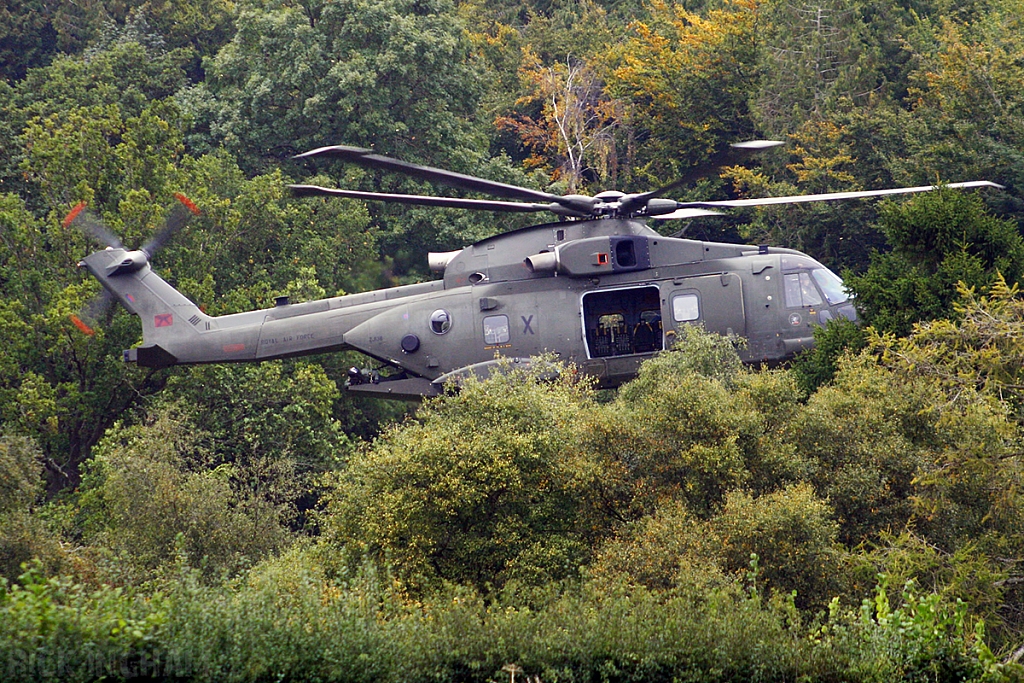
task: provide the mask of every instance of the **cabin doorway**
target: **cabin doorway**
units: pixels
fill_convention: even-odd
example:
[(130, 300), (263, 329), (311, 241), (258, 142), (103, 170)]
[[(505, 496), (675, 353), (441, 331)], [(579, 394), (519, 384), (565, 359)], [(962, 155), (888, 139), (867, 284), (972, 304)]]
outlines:
[(664, 336), (661, 311), (660, 290), (656, 285), (630, 288), (592, 292), (583, 295), (583, 320), (589, 358), (598, 358), (651, 353), (664, 349)]

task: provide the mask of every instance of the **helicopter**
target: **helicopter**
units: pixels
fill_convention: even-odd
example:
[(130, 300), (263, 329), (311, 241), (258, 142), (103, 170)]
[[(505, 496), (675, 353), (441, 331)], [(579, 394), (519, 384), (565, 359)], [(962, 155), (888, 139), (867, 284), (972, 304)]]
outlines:
[[(931, 191), (940, 186), (928, 186), (753, 199), (681, 202), (663, 197), (677, 187), (782, 142), (759, 140), (730, 144), (669, 185), (642, 194), (605, 191), (593, 196), (554, 194), (398, 160), (360, 147), (326, 146), (295, 156), (298, 160), (331, 159), (494, 197), (485, 199), (366, 192), (298, 184), (289, 186), (295, 197), (334, 197), (502, 212), (551, 212), (558, 220), (491, 236), (457, 251), (429, 254), (430, 268), (443, 276), (431, 281), (299, 303), (278, 296), (272, 308), (212, 317), (163, 279), (149, 265), (155, 250), (197, 208), (182, 195), (166, 229), (141, 249), (129, 250), (77, 206), (65, 223), (80, 222), (107, 245), (78, 263), (102, 284), (107, 294), (142, 321), (143, 342), (123, 352), (123, 360), (153, 369), (186, 364), (252, 362), (355, 349), (381, 364), (377, 369), (350, 369), (346, 389), (360, 395), (407, 400), (435, 396), (471, 376), (484, 377), (511, 364), (526, 365), (542, 354), (551, 354), (593, 377), (600, 388), (613, 388), (635, 377), (643, 361), (670, 347), (683, 326), (695, 325), (746, 342), (736, 346), (743, 362), (778, 364), (813, 346), (813, 329), (833, 319), (857, 320), (857, 311), (839, 276), (806, 254), (787, 248), (714, 242), (663, 236), (648, 226), (646, 219), (677, 219), (716, 215), (729, 208), (851, 199)], [(987, 180), (943, 185), (950, 188), (1003, 187)]]

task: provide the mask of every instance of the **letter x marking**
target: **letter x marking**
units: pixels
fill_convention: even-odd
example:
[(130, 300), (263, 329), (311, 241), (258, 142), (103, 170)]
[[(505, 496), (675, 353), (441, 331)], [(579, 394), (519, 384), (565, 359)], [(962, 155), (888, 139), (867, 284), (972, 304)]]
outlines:
[(534, 316), (528, 316), (530, 317), (522, 316), (521, 315), (521, 319), (524, 325), (523, 334), (529, 334), (533, 335), (534, 332), (531, 326), (532, 322)]

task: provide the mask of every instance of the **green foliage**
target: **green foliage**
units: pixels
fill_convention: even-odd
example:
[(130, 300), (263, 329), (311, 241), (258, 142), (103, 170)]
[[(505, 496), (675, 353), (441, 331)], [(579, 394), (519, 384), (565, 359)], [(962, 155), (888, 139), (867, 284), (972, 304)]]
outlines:
[(56, 47), (56, 32), (46, 11), (46, 3), (39, 0), (10, 0), (0, 11), (0, 79), (15, 81), (23, 78), (28, 69), (42, 66), (52, 57)]
[[(648, 381), (665, 373), (677, 376), (684, 374), (696, 374), (719, 382), (729, 388), (734, 386), (738, 378), (745, 374), (743, 365), (736, 352), (736, 346), (745, 341), (732, 339), (716, 334), (708, 334), (700, 327), (689, 325), (683, 327), (674, 338), (672, 353), (659, 355), (646, 365), (642, 377)], [(644, 382), (629, 384), (641, 393), (644, 389)]]
[(32, 512), (41, 495), (44, 481), (42, 459), (38, 448), (32, 440), (24, 437), (1, 436), (0, 441), (0, 577), (14, 580), (21, 572), (20, 565), (37, 557), (45, 562), (45, 570), (55, 572), (62, 568), (63, 553), (57, 538), (51, 533), (39, 517)]
[(414, 3), (406, 0), (348, 0), (317, 5), (311, 13), (285, 3), (243, 3), (234, 39), (208, 64), (208, 94), (194, 99), (210, 109), (198, 115), (209, 122), (211, 138), (244, 157), (246, 167), (259, 169), (267, 162), (276, 163), (290, 155), (334, 141), (375, 147), (383, 153), (397, 153), (426, 161), (439, 161), (465, 146), (466, 123), (479, 96), (475, 75), (468, 63), (467, 45), (451, 6), (444, 0)]
[(861, 325), (847, 320), (830, 320), (827, 325), (814, 328), (814, 348), (804, 353), (793, 362), (792, 369), (803, 392), (808, 395), (812, 394), (819, 388), (833, 380), (838, 368), (840, 359), (845, 354), (857, 354), (867, 345), (867, 333)]
[(151, 672), (157, 636), (169, 617), (169, 605), (162, 594), (142, 595), (107, 586), (94, 589), (65, 577), (48, 577), (31, 564), (13, 585), (0, 578), (0, 648), (4, 679), (11, 681), (90, 681), (100, 679), (125, 679)]
[(307, 362), (284, 363), (278, 361), (257, 365), (221, 366), (198, 366), (169, 380), (168, 391), (178, 402), (179, 409), (193, 426), (208, 436), (214, 463), (238, 463), (255, 462), (265, 458), (295, 460), (306, 472), (338, 467), (351, 447), (332, 414), (333, 404), (339, 393), (334, 381), (327, 377), (320, 365)]
[[(106, 214), (106, 223), (130, 245), (138, 244), (160, 227), (173, 191), (186, 190), (205, 212), (159, 259), (163, 274), (215, 314), (268, 305), (276, 295), (288, 293), (296, 300), (340, 293), (361, 283), (353, 270), (374, 252), (374, 234), (365, 232), (366, 214), (351, 203), (326, 204), (322, 201), (285, 202), (284, 177), (279, 173), (247, 180), (224, 154), (195, 159), (181, 156), (181, 131), (175, 126), (176, 107), (158, 100), (136, 118), (122, 119), (118, 106), (62, 112), (29, 123), (25, 137), (33, 144), (22, 164), (26, 176), (39, 188), (51, 212), (46, 221), (37, 220), (17, 198), (7, 195), (0, 202), (0, 219), (5, 227), (0, 257), (9, 272), (0, 281), (5, 299), (0, 316), (0, 335), (9, 351), (0, 367), (0, 391), (11, 398), (0, 411), (8, 430), (36, 437), (45, 453), (54, 491), (78, 479), (78, 469), (92, 447), (121, 412), (164, 385), (167, 373), (125, 367), (118, 359), (121, 350), (135, 344), (139, 332), (136, 321), (119, 309), (99, 325), (97, 335), (85, 339), (68, 320), (96, 290), (73, 271), (73, 263), (91, 248), (85, 236), (57, 221), (74, 200), (87, 199)], [(289, 414), (292, 429), (307, 432), (301, 448), (317, 442), (319, 451), (302, 455), (309, 461), (325, 462), (344, 440), (322, 410), (343, 414), (346, 406), (331, 387), (317, 410), (306, 413), (294, 407)], [(317, 370), (306, 370), (306, 377), (314, 380)]]
[[(0, 104), (11, 125), (11, 135), (20, 135), (25, 125), (33, 118), (44, 118), (74, 109), (117, 105), (125, 117), (134, 117), (156, 102), (172, 95), (186, 83), (185, 66), (191, 55), (188, 50), (173, 50), (137, 40), (116, 40), (90, 54), (88, 58), (61, 55), (46, 67), (29, 71), (25, 78), (3, 93)], [(7, 149), (3, 153), (14, 158), (18, 157), (17, 150)]]
[(685, 329), (671, 352), (663, 353), (643, 365), (637, 378), (621, 388), (592, 440), (584, 442), (595, 454), (604, 451), (627, 472), (633, 490), (631, 504), (635, 509), (651, 511), (664, 495), (681, 496), (693, 512), (705, 517), (721, 504), (728, 489), (743, 485), (760, 492), (771, 491), (800, 475), (804, 465), (779, 436), (793, 415), (799, 396), (791, 379), (780, 373), (754, 374), (743, 368), (731, 340), (694, 328)]
[(377, 231), (367, 225), (368, 218), (364, 208), (348, 201), (329, 203), (321, 199), (294, 201), (287, 200), (286, 177), (279, 171), (247, 179), (230, 156), (220, 153), (197, 158), (185, 157), (178, 172), (179, 183), (204, 212), (159, 256), (165, 275), (176, 280), (180, 288), (212, 314), (224, 314), (273, 305), (273, 297), (284, 294), (293, 295), (295, 301), (341, 294), (367, 284), (367, 276), (359, 271), (375, 252)]
[(115, 559), (105, 570), (114, 579), (140, 580), (179, 559), (195, 567), (202, 567), (208, 576), (232, 572), (288, 544), (287, 524), (294, 518), (297, 481), (293, 462), (283, 458), (254, 457), (245, 463), (219, 464), (206, 450), (209, 436), (170, 410), (160, 413), (152, 423), (113, 430), (97, 450), (84, 480), (79, 501), (83, 541), (108, 549)]
[(39, 450), (31, 440), (23, 437), (5, 437), (0, 437), (0, 514), (19, 509), (27, 508), (35, 502), (37, 496), (41, 493), (42, 473), (42, 465)]
[[(416, 421), (394, 428), (367, 450), (352, 457), (347, 471), (332, 478), (323, 525), (350, 567), (369, 557), (418, 590), (438, 578), (484, 586), (516, 579), (531, 584), (572, 575), (589, 560), (594, 545), (631, 519), (641, 531), (648, 523), (670, 530), (674, 523), (646, 518), (672, 499), (693, 530), (686, 538), (732, 536), (743, 558), (763, 544), (779, 547), (781, 577), (800, 562), (821, 577), (835, 532), (826, 512), (804, 487), (775, 490), (797, 479), (806, 465), (783, 436), (799, 410), (797, 386), (782, 373), (753, 374), (743, 369), (729, 340), (696, 330), (685, 332), (675, 349), (645, 364), (640, 375), (610, 403), (598, 404), (565, 373), (556, 384), (538, 384), (538, 376), (519, 370), (463, 387), (456, 396), (444, 397), (422, 409)], [(672, 584), (675, 574), (664, 569), (688, 553), (676, 547), (691, 542), (676, 538), (662, 560), (649, 560), (644, 549), (620, 548), (605, 557), (634, 555), (636, 574), (649, 573), (652, 587)], [(723, 543), (702, 544), (688, 561), (728, 573), (739, 570)], [(779, 536), (802, 526), (804, 536), (792, 541), (805, 551), (785, 550)], [(739, 531), (745, 515), (774, 537), (759, 540), (755, 530)], [(747, 483), (759, 494), (756, 505), (732, 490)], [(797, 588), (798, 580), (784, 577), (778, 585)], [(715, 535), (716, 523), (738, 528)], [(809, 579), (798, 590), (811, 594)], [(649, 561), (662, 569), (640, 569)]]
[[(1023, 175), (1020, 0), (882, 6), (834, 1), (799, 9), (780, 2), (602, 3), (583, 2), (307, 1), (19, 0), (0, 11), (0, 428), (0, 571), (15, 582), (0, 586), (0, 658), (4, 680), (93, 680), (97, 678), (499, 680), (513, 667), (546, 680), (962, 680), (1022, 677), (1019, 668), (998, 666), (992, 651), (1020, 648), (1024, 519), (1020, 474), (1022, 408), (1019, 195)], [(471, 383), (360, 449), (351, 435), (372, 436), (385, 412), (337, 391), (349, 358), (153, 372), (120, 364), (119, 352), (138, 341), (137, 321), (115, 310), (85, 339), (67, 320), (98, 291), (73, 266), (94, 245), (59, 220), (83, 199), (132, 247), (159, 229), (174, 191), (189, 194), (204, 212), (154, 260), (154, 268), (215, 315), (265, 306), (280, 293), (301, 301), (411, 279), (426, 248), (453, 248), (520, 222), (424, 208), (368, 211), (360, 203), (286, 198), (288, 154), (327, 144), (358, 144), (416, 161), (537, 187), (552, 179), (528, 170), (561, 168), (559, 181), (641, 190), (671, 182), (723, 141), (789, 135), (792, 150), (677, 193), (695, 198), (836, 191), (988, 177), (1012, 188), (986, 197), (947, 192), (881, 208), (849, 203), (755, 209), (727, 228), (747, 240), (804, 249), (830, 265), (867, 271), (846, 278), (875, 333), (831, 324), (793, 372), (743, 369), (729, 341), (688, 329), (632, 382), (602, 403), (567, 370), (552, 384), (522, 373)], [(321, 543), (292, 545), (318, 493), (311, 476), (326, 471)], [(347, 187), (423, 193), (414, 182), (334, 168)], [(578, 104), (577, 140), (558, 140), (556, 109)], [(835, 594), (856, 605), (880, 574), (887, 577), (858, 611), (831, 601), (827, 618), (807, 618)], [(565, 164), (572, 144), (586, 148), (576, 167)]]
[(637, 379), (622, 389), (610, 410), (612, 420), (604, 420), (603, 427), (587, 444), (596, 450), (601, 443), (611, 457), (624, 465), (639, 492), (648, 492), (633, 504), (650, 510), (660, 497), (669, 492), (683, 497), (692, 509), (705, 516), (723, 501), (726, 491), (742, 484), (748, 475), (745, 465), (745, 447), (750, 442), (740, 436), (746, 433), (757, 433), (757, 417), (738, 402), (720, 382), (694, 373), (682, 362), (682, 367), (671, 367), (672, 361), (685, 356), (684, 346), (656, 360), (642, 369)]
[[(604, 545), (590, 575), (605, 581), (614, 578), (660, 590), (677, 588), (698, 593), (726, 585), (738, 585), (746, 576), (762, 590), (787, 595), (794, 591), (798, 605), (822, 607), (840, 586), (838, 579), (842, 553), (836, 542), (838, 529), (828, 505), (817, 497), (809, 484), (798, 484), (757, 498), (738, 490), (730, 493), (720, 511), (710, 519), (698, 520), (679, 503), (664, 504), (655, 514), (643, 518), (626, 529), (625, 534)], [(748, 569), (751, 555), (758, 557), (758, 568), (752, 577)]]
[(746, 95), (757, 83), (757, 11), (754, 3), (736, 2), (699, 14), (679, 5), (653, 1), (650, 5), (650, 19), (632, 23), (633, 35), (607, 56), (614, 60), (609, 66), (608, 91), (624, 103), (627, 120), (635, 134), (634, 177), (642, 178), (653, 187), (670, 182), (685, 172), (688, 163), (703, 158), (720, 143), (748, 137), (753, 129)]
[[(1019, 368), (1013, 360), (1018, 347), (1021, 302), (1015, 291), (999, 279), (989, 295), (980, 297), (961, 289), (960, 321), (934, 321), (918, 325), (908, 338), (874, 337), (872, 347), (900, 381), (928, 382), (940, 396), (937, 425), (945, 443), (918, 471), (915, 504), (921, 532), (942, 551), (941, 558), (961, 558), (969, 547), (981, 552), (989, 571), (1007, 571), (1015, 578), (1019, 569), (995, 559), (1019, 556), (1024, 548), (1024, 529), (1020, 526), (1024, 504), (1019, 483), (1021, 403), (1017, 388)], [(983, 596), (965, 591), (979, 605), (999, 602), (1000, 617), (1019, 629), (1022, 622), (1018, 611), (1007, 606), (1019, 599), (1016, 578), (996, 582), (1007, 592), (1000, 600), (991, 592)], [(953, 586), (963, 582), (947, 578), (941, 582)]]
[(895, 588), (901, 586), (916, 586), (932, 592), (947, 604), (961, 604), (960, 610), (969, 609), (972, 617), (983, 619), (991, 642), (998, 642), (1020, 627), (1020, 622), (1012, 606), (1016, 601), (1016, 591), (1006, 584), (1003, 564), (983, 550), (984, 542), (966, 542), (952, 552), (945, 552), (920, 535), (907, 531), (896, 535), (883, 535), (870, 551), (851, 558), (853, 565), (850, 569), (851, 587), (853, 591), (863, 592), (882, 575), (889, 585), (888, 595), (895, 598)]
[(441, 579), (478, 585), (499, 584), (514, 578), (535, 582), (572, 576), (587, 559), (589, 540), (602, 532), (601, 515), (591, 490), (602, 477), (595, 464), (577, 457), (574, 447), (576, 414), (591, 404), (590, 392), (566, 371), (556, 383), (541, 385), (544, 371), (512, 369), (485, 382), (470, 381), (454, 396), (431, 401), (421, 409), (415, 420), (386, 432), (372, 446), (353, 456), (347, 469), (332, 478), (324, 524), (328, 537), (358, 563), (361, 556), (377, 559), (412, 586)]
[(905, 335), (916, 321), (941, 318), (950, 314), (958, 281), (975, 288), (991, 285), (999, 272), (1011, 283), (1021, 278), (1024, 259), (1024, 242), (1013, 222), (991, 216), (978, 196), (964, 192), (942, 191), (918, 197), (905, 204), (887, 204), (883, 207), (881, 227), (893, 247), (893, 252), (873, 256), (872, 264), (864, 275), (847, 277), (848, 286), (857, 294), (857, 302), (866, 322), (879, 330)]
[(821, 388), (810, 398), (805, 409), (794, 419), (790, 436), (798, 453), (813, 463), (811, 481), (820, 496), (830, 501), (836, 513), (842, 542), (854, 545), (868, 538), (879, 529), (900, 528), (909, 521), (912, 510), (911, 496), (915, 477), (926, 456), (925, 450), (938, 439), (936, 404), (941, 400), (923, 383), (901, 382), (863, 356), (842, 366), (832, 384)]
[(901, 97), (900, 86), (905, 84), (908, 55), (898, 39), (901, 29), (915, 20), (911, 11), (896, 4), (891, 5), (825, 0), (812, 9), (783, 2), (768, 1), (760, 4), (759, 19), (764, 27), (759, 37), (768, 47), (760, 53), (762, 80), (756, 90), (756, 111), (759, 124), (773, 135), (787, 135), (807, 122), (821, 119), (843, 106), (844, 100), (854, 100), (866, 109), (884, 100), (881, 95)]
[(719, 564), (713, 553), (701, 552), (708, 524), (691, 514), (684, 505), (677, 501), (668, 501), (651, 514), (645, 516), (622, 529), (618, 535), (602, 544), (593, 563), (587, 570), (587, 577), (596, 583), (612, 585), (625, 581), (657, 591), (671, 589), (705, 592), (731, 584), (732, 580)]
[(494, 681), (515, 667), (522, 675), (564, 681), (682, 679), (694, 681), (747, 680), (839, 680), (876, 682), (896, 680), (1019, 680), (1019, 668), (999, 665), (959, 606), (908, 589), (897, 603), (889, 603), (883, 586), (856, 611), (834, 601), (824, 622), (803, 624), (788, 605), (726, 588), (699, 596), (677, 595), (663, 597), (639, 588), (597, 589), (592, 586), (533, 594), (530, 607), (522, 606), (522, 596), (510, 591), (491, 603), (468, 589), (450, 589), (421, 604), (400, 601), (371, 575), (348, 585), (327, 581), (310, 551), (298, 551), (259, 567), (247, 580), (219, 587), (205, 586), (187, 572), (154, 596), (108, 588), (92, 591), (65, 579), (46, 579), (34, 570), (0, 593), (0, 646), (7, 681), (74, 681), (147, 677), (229, 682), (275, 679), (416, 680)]
[(62, 543), (62, 538), (51, 531), (43, 519), (32, 511), (25, 509), (0, 513), (0, 580), (12, 580), (21, 573), (26, 562), (36, 561), (48, 575), (68, 570), (73, 566), (72, 559)]
[(840, 553), (836, 542), (838, 531), (830, 505), (818, 498), (810, 484), (802, 483), (756, 498), (742, 492), (731, 492), (720, 514), (710, 521), (711, 540), (705, 541), (727, 571), (736, 572), (746, 567), (752, 555), (756, 555), (759, 562), (758, 581), (763, 581), (767, 589), (785, 593), (795, 592), (798, 606), (823, 605), (825, 597), (834, 593), (839, 584)]

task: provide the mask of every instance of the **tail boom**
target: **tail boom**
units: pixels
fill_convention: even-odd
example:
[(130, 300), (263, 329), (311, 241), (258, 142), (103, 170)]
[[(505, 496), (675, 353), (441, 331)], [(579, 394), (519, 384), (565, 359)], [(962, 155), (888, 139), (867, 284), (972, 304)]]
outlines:
[(206, 315), (199, 307), (155, 273), (147, 262), (132, 270), (116, 267), (130, 255), (118, 247), (93, 253), (80, 263), (110, 292), (117, 301), (142, 321), (143, 344), (124, 351), (123, 360), (145, 367), (161, 368), (179, 364), (250, 362), (346, 350), (356, 348), (346, 342), (345, 333), (393, 306), (395, 299), (443, 289), (443, 281), (438, 281), (296, 304), (283, 302), (273, 308), (215, 317)]

